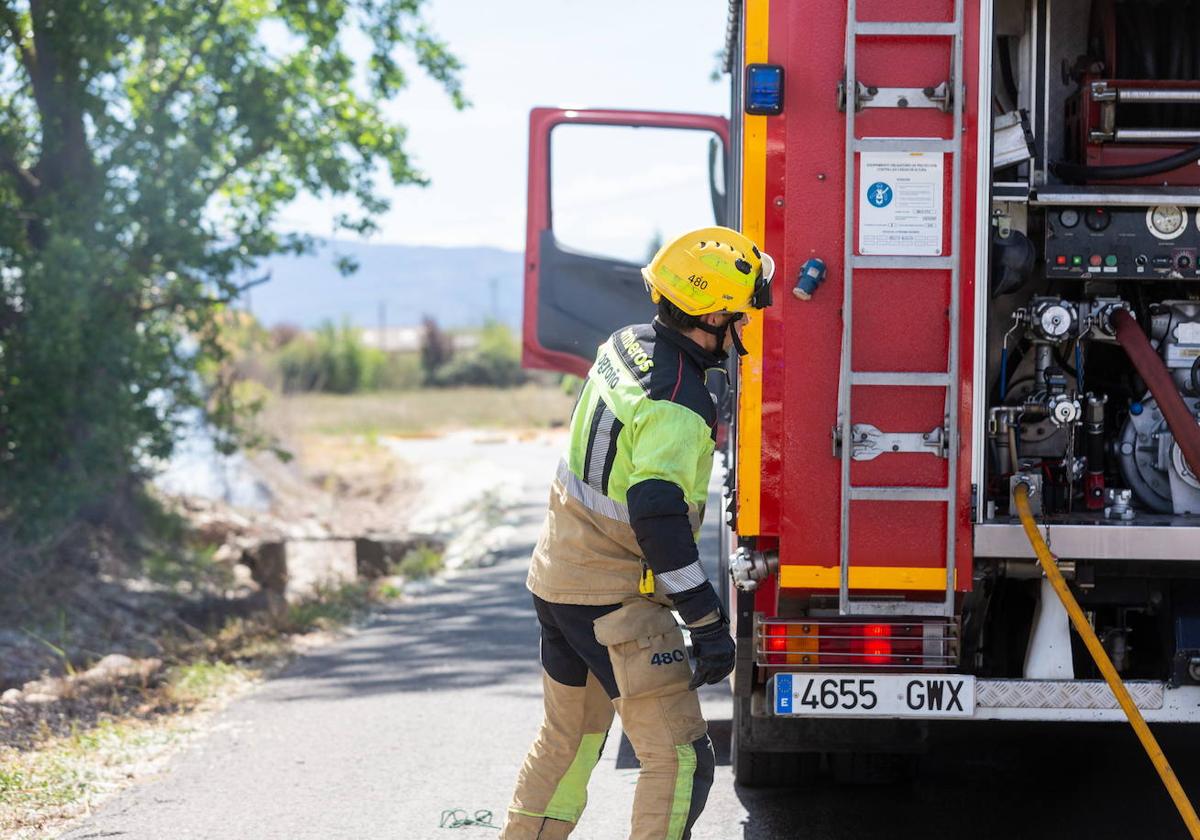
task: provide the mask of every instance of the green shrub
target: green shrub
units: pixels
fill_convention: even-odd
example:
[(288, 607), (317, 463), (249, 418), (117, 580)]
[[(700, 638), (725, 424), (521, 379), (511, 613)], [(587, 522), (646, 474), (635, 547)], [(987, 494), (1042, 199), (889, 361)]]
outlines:
[(572, 397), (576, 397), (579, 393), (583, 385), (584, 381), (581, 377), (569, 373), (563, 374), (560, 380), (559, 385), (563, 393)]
[(306, 600), (288, 605), (282, 629), (288, 632), (308, 632), (315, 629), (329, 629), (353, 621), (369, 607), (368, 584), (361, 580), (341, 585), (318, 585)]
[(221, 661), (198, 660), (170, 669), (167, 676), (169, 694), (175, 702), (187, 705), (194, 704), (209, 697), (221, 686), (238, 676), (238, 670), (234, 665)]
[(379, 390), (408, 390), (419, 388), (423, 383), (423, 377), (419, 355), (415, 353), (401, 353), (388, 353), (383, 364), (379, 370), (376, 384)]
[(407, 578), (416, 580), (431, 577), (443, 568), (444, 562), (442, 553), (429, 547), (424, 546), (409, 550), (396, 566), (396, 572)]
[(512, 331), (504, 324), (492, 322), (485, 326), (481, 332), (478, 346), (470, 352), (459, 354), (435, 371), (432, 384), (443, 387), (473, 385), (482, 386), (509, 387), (521, 384), (528, 379), (520, 364), (520, 346)]
[(388, 361), (387, 353), (363, 344), (358, 330), (345, 322), (339, 327), (326, 321), (313, 336), (294, 339), (283, 348), (278, 361), (284, 392), (319, 391), (344, 394), (376, 389)]

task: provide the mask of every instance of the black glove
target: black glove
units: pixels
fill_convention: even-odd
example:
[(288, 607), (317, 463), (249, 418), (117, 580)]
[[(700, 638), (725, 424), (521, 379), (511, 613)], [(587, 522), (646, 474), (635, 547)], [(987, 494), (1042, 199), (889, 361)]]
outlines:
[(694, 629), (689, 628), (696, 662), (695, 672), (689, 684), (689, 689), (694, 690), (704, 684), (716, 684), (730, 674), (734, 667), (736, 655), (736, 646), (728, 631), (729, 626), (728, 621), (722, 619)]

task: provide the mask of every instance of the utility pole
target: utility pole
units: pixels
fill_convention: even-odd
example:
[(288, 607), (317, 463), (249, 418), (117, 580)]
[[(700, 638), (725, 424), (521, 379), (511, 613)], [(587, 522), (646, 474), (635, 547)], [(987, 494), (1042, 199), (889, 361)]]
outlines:
[(387, 351), (387, 327), (386, 300), (380, 300), (378, 304), (378, 330), (379, 336), (378, 341), (380, 350)]

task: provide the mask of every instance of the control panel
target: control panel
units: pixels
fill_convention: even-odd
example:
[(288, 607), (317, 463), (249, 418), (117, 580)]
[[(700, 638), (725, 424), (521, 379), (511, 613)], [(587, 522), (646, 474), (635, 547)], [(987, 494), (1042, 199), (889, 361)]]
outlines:
[(1045, 255), (1047, 276), (1078, 279), (1105, 278), (1119, 280), (1200, 279), (1200, 212), (1200, 208), (1164, 204), (1150, 207), (1085, 207), (1067, 206), (1048, 209), (1045, 228)]

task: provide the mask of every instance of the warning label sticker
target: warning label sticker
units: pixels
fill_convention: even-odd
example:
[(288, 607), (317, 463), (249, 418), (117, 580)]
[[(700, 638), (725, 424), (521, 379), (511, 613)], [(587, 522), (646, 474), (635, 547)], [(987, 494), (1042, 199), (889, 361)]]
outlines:
[(913, 255), (936, 256), (942, 253), (943, 227), (943, 175), (944, 153), (888, 153), (864, 153), (860, 155), (858, 252), (865, 255)]

